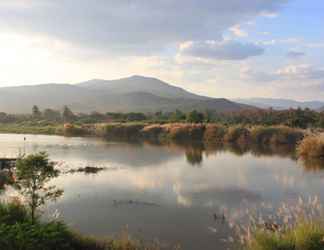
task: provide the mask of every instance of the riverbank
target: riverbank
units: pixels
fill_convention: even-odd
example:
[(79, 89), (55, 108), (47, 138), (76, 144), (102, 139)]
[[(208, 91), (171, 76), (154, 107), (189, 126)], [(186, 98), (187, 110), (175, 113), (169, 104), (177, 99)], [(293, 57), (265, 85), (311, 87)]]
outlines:
[(131, 122), (129, 123), (111, 123), (89, 124), (48, 124), (43, 125), (37, 124), (12, 124), (8, 125), (0, 124), (0, 133), (36, 134), (86, 137), (96, 137), (111, 141), (124, 141), (139, 142), (144, 141), (161, 144), (172, 143), (186, 144), (191, 143), (198, 143), (210, 147), (214, 147), (218, 146), (227, 147), (237, 146), (241, 149), (260, 147), (288, 147), (298, 149), (298, 155), (302, 158), (323, 158), (324, 152), (324, 138), (317, 136), (321, 132), (310, 132), (307, 130), (282, 126), (253, 126), (235, 125), (231, 126), (215, 123), (204, 123), (200, 124), (186, 123), (168, 123), (164, 124)]
[(90, 136), (103, 137), (109, 140), (125, 140), (129, 141), (136, 140), (146, 140), (163, 142), (168, 141), (191, 141), (211, 143), (253, 143), (266, 145), (267, 144), (295, 144), (303, 138), (307, 131), (301, 129), (293, 128), (285, 126), (254, 126), (234, 125), (228, 126), (215, 123), (194, 124), (190, 123), (168, 123), (164, 124), (144, 123), (111, 123), (89, 124), (75, 125), (77, 124), (65, 124), (55, 123), (43, 125), (41, 124), (0, 124), (0, 133), (35, 134), (73, 136)]

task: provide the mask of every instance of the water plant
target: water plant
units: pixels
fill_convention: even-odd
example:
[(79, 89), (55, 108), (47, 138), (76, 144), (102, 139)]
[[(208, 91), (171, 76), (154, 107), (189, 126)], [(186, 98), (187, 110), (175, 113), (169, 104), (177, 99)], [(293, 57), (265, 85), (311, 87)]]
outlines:
[(243, 249), (248, 250), (320, 250), (324, 249), (324, 235), (323, 212), (322, 206), (318, 197), (309, 197), (306, 199), (299, 197), (298, 202), (294, 204), (290, 204), (283, 202), (276, 210), (269, 204), (264, 204), (258, 210), (254, 209), (246, 209), (245, 213), (248, 219), (233, 226)]

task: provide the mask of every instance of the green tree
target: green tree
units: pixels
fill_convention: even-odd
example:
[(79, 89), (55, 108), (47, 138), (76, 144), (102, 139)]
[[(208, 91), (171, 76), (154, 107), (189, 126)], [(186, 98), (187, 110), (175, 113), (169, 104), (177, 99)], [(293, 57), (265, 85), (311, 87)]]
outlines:
[(36, 217), (37, 209), (46, 203), (46, 201), (55, 200), (63, 194), (63, 190), (57, 189), (55, 185), (49, 186), (48, 183), (51, 179), (56, 177), (59, 175), (59, 171), (54, 168), (54, 163), (49, 161), (48, 156), (44, 151), (39, 153), (33, 154), (18, 160), (16, 166), (16, 186), (21, 193), (25, 198), (29, 207), (31, 215), (31, 222), (34, 223)]
[(64, 122), (71, 122), (75, 120), (76, 118), (75, 114), (66, 106), (63, 107), (62, 117)]
[(192, 111), (188, 113), (186, 118), (187, 122), (194, 123), (202, 123), (204, 120), (204, 115), (201, 113), (195, 110)]
[(176, 111), (171, 114), (169, 119), (172, 121), (176, 122), (180, 121), (185, 120), (186, 117), (184, 113), (181, 111), (177, 109)]
[(39, 119), (42, 115), (42, 114), (37, 105), (34, 105), (32, 108), (32, 114), (33, 118)]
[(61, 120), (61, 116), (60, 112), (52, 109), (46, 109), (43, 111), (43, 115), (46, 120), (51, 121), (57, 121)]

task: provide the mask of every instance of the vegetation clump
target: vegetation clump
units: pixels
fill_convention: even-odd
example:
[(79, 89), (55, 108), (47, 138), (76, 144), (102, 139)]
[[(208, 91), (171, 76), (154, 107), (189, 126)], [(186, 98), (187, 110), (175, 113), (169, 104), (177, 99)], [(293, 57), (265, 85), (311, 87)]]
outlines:
[(78, 126), (75, 125), (70, 123), (65, 123), (64, 125), (63, 134), (66, 136), (85, 136), (90, 134), (90, 131), (88, 127)]
[(131, 141), (140, 139), (141, 137), (141, 131), (144, 127), (144, 124), (140, 124), (136, 123), (124, 124), (118, 123), (116, 124), (108, 124), (104, 127), (104, 131), (103, 134), (105, 138), (113, 140), (127, 140)]
[(145, 140), (152, 141), (157, 141), (157, 142), (166, 140), (167, 134), (167, 127), (159, 124), (151, 124), (153, 125), (148, 125), (143, 128), (141, 132), (142, 135)]
[(227, 132), (227, 128), (225, 126), (218, 124), (208, 124), (205, 129), (204, 136), (204, 141), (208, 144), (220, 144), (224, 142), (224, 138)]
[(283, 202), (277, 209), (273, 208), (270, 204), (265, 204), (260, 208), (256, 208), (257, 210), (261, 209), (262, 213), (252, 210), (247, 211), (248, 220), (235, 226), (241, 243), (242, 243), (243, 249), (250, 250), (324, 250), (324, 235), (323, 212), (321, 204), (318, 197), (309, 197), (306, 199), (299, 197), (298, 202), (288, 203)]
[(298, 144), (297, 151), (299, 157), (303, 159), (322, 158), (324, 158), (324, 138), (321, 136), (315, 135), (311, 135), (306, 137)]
[(204, 134), (205, 126), (201, 124), (182, 124), (178, 123), (180, 124), (171, 124), (165, 125), (166, 131), (167, 129), (168, 136), (171, 140), (180, 142), (191, 141), (202, 141)]
[(304, 134), (300, 129), (296, 129), (284, 126), (272, 126), (268, 127), (264, 126), (258, 126), (251, 129), (251, 137), (253, 142), (259, 145), (273, 145), (288, 144), (295, 145), (303, 138)]
[(227, 132), (224, 137), (224, 142), (234, 144), (234, 143), (239, 144), (247, 144), (249, 143), (251, 138), (249, 129), (243, 126), (233, 126), (228, 129)]
[(304, 222), (299, 222), (293, 229), (281, 232), (270, 230), (260, 230), (256, 232), (251, 240), (248, 245), (247, 250), (324, 250), (324, 226), (318, 223)]

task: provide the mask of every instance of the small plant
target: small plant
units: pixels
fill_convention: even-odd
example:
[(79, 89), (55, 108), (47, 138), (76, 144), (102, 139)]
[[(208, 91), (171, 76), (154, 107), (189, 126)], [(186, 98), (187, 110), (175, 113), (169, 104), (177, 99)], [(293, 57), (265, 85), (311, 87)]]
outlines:
[(50, 200), (54, 200), (62, 195), (63, 191), (58, 189), (54, 186), (47, 186), (48, 182), (59, 175), (59, 171), (54, 168), (54, 163), (50, 162), (46, 153), (42, 152), (41, 153), (33, 154), (25, 157), (18, 160), (16, 166), (16, 186), (26, 200), (31, 213), (31, 223), (35, 223), (36, 213), (37, 209), (41, 206), (45, 204), (46, 201)]
[(27, 210), (20, 202), (16, 201), (15, 202), (7, 203), (0, 203), (0, 224), (15, 225), (13, 224), (28, 222), (29, 220), (29, 215)]

